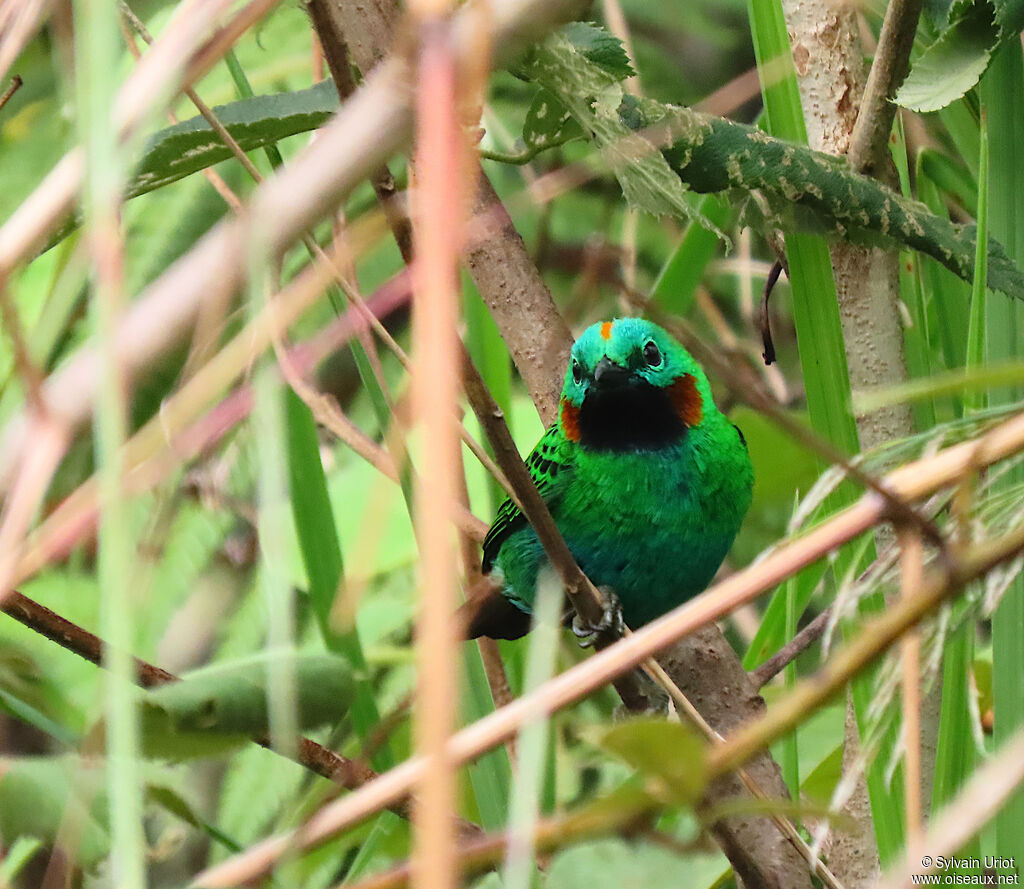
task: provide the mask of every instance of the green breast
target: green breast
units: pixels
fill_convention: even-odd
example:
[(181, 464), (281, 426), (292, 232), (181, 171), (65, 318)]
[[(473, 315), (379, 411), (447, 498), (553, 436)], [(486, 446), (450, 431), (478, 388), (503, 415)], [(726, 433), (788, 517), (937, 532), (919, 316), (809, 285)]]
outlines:
[[(653, 619), (704, 589), (727, 553), (751, 500), (752, 470), (746, 451), (735, 429), (717, 412), (677, 444), (654, 451), (618, 453), (578, 450), (572, 480), (552, 513), (579, 564), (596, 585), (612, 587), (620, 598), (627, 624), (636, 627)], [(527, 527), (505, 542), (498, 560), (511, 596), (527, 609), (532, 599), (541, 552), (533, 531)]]

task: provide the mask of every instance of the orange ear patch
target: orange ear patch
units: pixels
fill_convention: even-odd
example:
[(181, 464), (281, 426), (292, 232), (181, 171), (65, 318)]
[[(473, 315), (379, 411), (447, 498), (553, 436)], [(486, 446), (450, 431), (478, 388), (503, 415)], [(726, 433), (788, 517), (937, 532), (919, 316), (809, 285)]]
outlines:
[(610, 321), (603, 323), (600, 330), (600, 334), (603, 340), (608, 340), (611, 338), (611, 334), (613, 323)]
[(670, 398), (677, 415), (687, 427), (692, 427), (697, 425), (701, 422), (703, 414), (703, 400), (698, 390), (695, 377), (689, 374), (684, 374), (677, 379), (668, 387)]
[(568, 440), (578, 442), (580, 438), (579, 421), (580, 410), (563, 398), (560, 403), (560, 419), (563, 432)]

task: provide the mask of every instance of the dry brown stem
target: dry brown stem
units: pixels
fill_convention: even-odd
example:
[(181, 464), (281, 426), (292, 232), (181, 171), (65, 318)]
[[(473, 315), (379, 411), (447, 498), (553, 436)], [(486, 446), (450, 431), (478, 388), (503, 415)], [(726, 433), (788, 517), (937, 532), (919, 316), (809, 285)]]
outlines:
[[(223, 298), (240, 287), (247, 267), (246, 248), (252, 218), (261, 220), (268, 250), (276, 257), (313, 222), (329, 214), (349, 191), (376, 170), (382, 161), (409, 140), (411, 121), (406, 68), (400, 58), (381, 65), (298, 159), (257, 189), (242, 218), (220, 223), (134, 301), (112, 345), (122, 356), (129, 379), (188, 335), (203, 301)], [(43, 392), (48, 408), (71, 428), (77, 428), (89, 418), (96, 395), (97, 354), (95, 344), (85, 347), (48, 380)], [(508, 0), (493, 9), (496, 45), (508, 52), (561, 17), (568, 17), (578, 9), (578, 0)], [(23, 416), (10, 422), (0, 447), (0, 486), (7, 486), (27, 444), (27, 419)], [(0, 269), (22, 256), (24, 226), (14, 218), (0, 230)], [(469, 53), (473, 34), (472, 9), (468, 8), (453, 19), (453, 46), (458, 54)], [(80, 174), (80, 157), (69, 154), (41, 187), (49, 190), (51, 178), (66, 185), (70, 180), (69, 202)], [(30, 199), (18, 210), (34, 216), (38, 209)], [(10, 225), (18, 243), (5, 240)], [(47, 231), (37, 220), (31, 226), (34, 231)], [(160, 40), (145, 59), (153, 58)]]
[[(885, 517), (885, 504), (874, 492), (798, 539), (783, 545), (756, 565), (726, 579), (699, 596), (546, 683), (537, 690), (453, 735), (448, 751), (456, 762), (467, 762), (511, 736), (525, 720), (557, 710), (581, 698), (647, 658), (756, 597), (809, 564), (871, 528)], [(421, 759), (410, 759), (351, 796), (321, 809), (300, 832), (269, 839), (199, 876), (198, 886), (228, 886), (251, 880), (271, 867), (279, 855), (294, 844), (313, 845), (358, 821), (407, 792), (425, 765)], [(976, 441), (966, 442), (900, 468), (886, 477), (886, 484), (900, 496), (912, 501), (957, 482), (964, 473), (988, 466), (1024, 449), (1024, 417), (1023, 413), (1009, 419)], [(934, 585), (907, 604), (901, 603), (871, 624), (857, 639), (858, 649), (845, 663), (860, 664), (867, 648), (869, 660), (952, 589), (935, 589)], [(771, 725), (770, 731), (752, 726), (743, 729), (715, 754), (723, 767), (739, 765), (770, 739), (785, 731), (807, 714), (805, 709)], [(971, 560), (963, 559), (956, 581), (962, 583), (1011, 555), (1024, 543), (1022, 531), (1013, 538), (980, 548)], [(834, 695), (836, 690), (817, 683), (818, 698)]]
[(465, 222), (465, 141), (456, 116), (457, 68), (449, 27), (440, 10), (427, 9), (424, 0), (418, 0), (412, 9), (421, 13), (417, 85), (417, 134), (413, 240), (415, 252), (413, 334), (418, 373), (413, 381), (414, 416), (424, 426), (424, 452), (415, 501), (415, 521), (419, 550), (420, 603), (416, 635), (417, 691), (414, 708), (414, 735), (416, 754), (427, 765), (418, 784), (413, 817), (414, 885), (423, 889), (454, 889), (458, 879), (452, 816), (456, 802), (456, 768), (447, 754), (447, 742), (455, 726), (458, 690), (457, 637), (451, 615), (456, 606), (454, 596), (458, 575), (451, 505), (459, 500), (459, 442), (450, 419), (458, 399), (458, 253)]
[(1007, 739), (998, 751), (976, 770), (954, 799), (950, 801), (921, 838), (917, 850), (909, 849), (902, 860), (892, 867), (876, 885), (875, 889), (899, 889), (911, 885), (912, 875), (925, 873), (932, 869), (923, 866), (919, 852), (924, 851), (934, 860), (952, 857), (993, 818), (1024, 781), (1024, 730), (1018, 730), (1011, 738)]

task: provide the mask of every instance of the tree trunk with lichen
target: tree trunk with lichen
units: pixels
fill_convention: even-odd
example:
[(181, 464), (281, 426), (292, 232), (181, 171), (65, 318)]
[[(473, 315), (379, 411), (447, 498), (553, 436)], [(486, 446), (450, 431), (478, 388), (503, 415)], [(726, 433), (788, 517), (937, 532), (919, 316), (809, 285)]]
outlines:
[[(868, 71), (858, 33), (855, 4), (832, 0), (783, 0), (784, 8), (810, 146), (837, 155), (846, 155), (862, 108)], [(831, 246), (831, 254), (851, 385), (855, 389), (886, 383), (897, 383), (907, 380), (898, 273), (898, 254), (893, 250), (868, 249), (842, 243)], [(847, 832), (832, 831), (825, 853), (833, 872), (848, 889), (870, 885), (878, 875), (879, 865), (866, 783), (862, 774), (843, 809), (854, 825)], [(861, 448), (866, 449), (914, 433), (913, 420), (909, 406), (899, 403), (856, 419)], [(926, 806), (930, 799), (940, 698), (934, 692), (923, 701), (922, 798)], [(858, 745), (857, 727), (851, 698), (847, 706), (843, 762), (844, 774), (855, 767)], [(883, 156), (859, 159), (879, 178), (895, 186), (895, 174), (890, 157), (883, 151)], [(890, 533), (880, 533), (877, 538), (880, 548), (895, 543)]]

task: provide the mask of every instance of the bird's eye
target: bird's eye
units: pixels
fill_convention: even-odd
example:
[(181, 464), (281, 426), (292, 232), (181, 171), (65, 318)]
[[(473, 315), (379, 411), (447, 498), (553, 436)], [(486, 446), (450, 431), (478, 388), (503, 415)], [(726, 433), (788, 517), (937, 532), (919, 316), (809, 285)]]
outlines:
[(583, 368), (577, 359), (573, 358), (572, 361), (572, 374), (574, 382), (578, 385), (583, 381)]
[(651, 367), (658, 367), (662, 362), (662, 355), (657, 345), (653, 340), (649, 340), (644, 346), (642, 352), (644, 361)]

